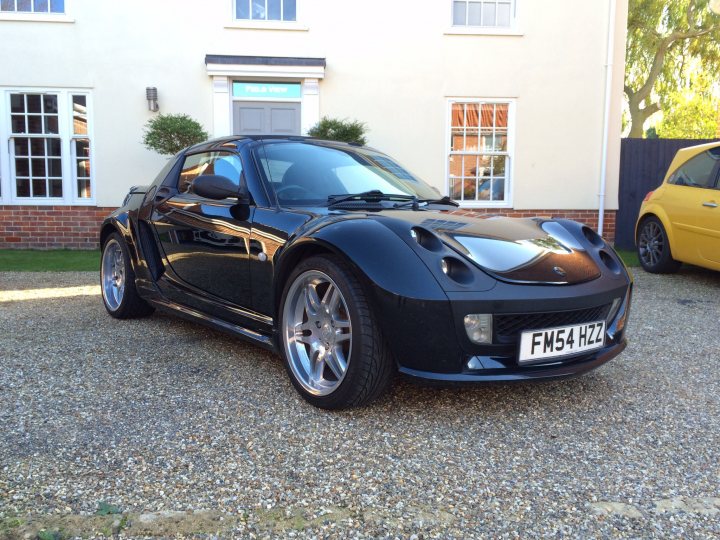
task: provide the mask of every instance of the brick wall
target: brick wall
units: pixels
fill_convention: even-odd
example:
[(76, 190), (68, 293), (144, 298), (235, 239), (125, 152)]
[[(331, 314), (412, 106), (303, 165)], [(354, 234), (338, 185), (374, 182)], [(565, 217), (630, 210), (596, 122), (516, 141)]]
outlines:
[(98, 249), (99, 228), (104, 218), (115, 208), (80, 206), (0, 206), (0, 248), (40, 249), (57, 248), (80, 249)]
[[(0, 248), (42, 249), (55, 248), (84, 249), (94, 249), (98, 248), (99, 227), (104, 218), (115, 209), (107, 207), (67, 206), (0, 206)], [(586, 224), (597, 230), (598, 212), (591, 210), (528, 210), (464, 209), (455, 211), (466, 215), (504, 215), (514, 217), (551, 216), (572, 219)], [(605, 211), (604, 237), (611, 242), (615, 240), (615, 211)]]

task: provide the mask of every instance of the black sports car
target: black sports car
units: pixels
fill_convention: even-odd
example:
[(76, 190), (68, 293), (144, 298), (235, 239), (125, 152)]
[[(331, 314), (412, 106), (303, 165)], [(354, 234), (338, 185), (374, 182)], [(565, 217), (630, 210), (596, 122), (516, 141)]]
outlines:
[(106, 218), (101, 228), (103, 300), (109, 313), (117, 319), (144, 316), (159, 308), (225, 330), (282, 354), (293, 385), (307, 401), (322, 408), (338, 408), (364, 404), (383, 393), (396, 370), (413, 377), (440, 382), (471, 382), (549, 379), (578, 375), (609, 361), (623, 350), (633, 280), (616, 254), (592, 229), (573, 221), (544, 218), (471, 217), (389, 157), (366, 147), (299, 137), (228, 137), (193, 146), (173, 157), (151, 185), (131, 188), (122, 207)]

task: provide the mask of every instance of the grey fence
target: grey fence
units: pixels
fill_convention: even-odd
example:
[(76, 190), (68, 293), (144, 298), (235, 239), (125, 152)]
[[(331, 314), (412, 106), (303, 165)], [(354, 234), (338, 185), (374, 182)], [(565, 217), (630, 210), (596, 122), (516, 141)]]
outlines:
[(681, 139), (642, 139), (629, 138), (621, 140), (621, 152), (619, 186), (619, 210), (617, 215), (615, 245), (623, 249), (635, 249), (634, 228), (642, 201), (646, 194), (660, 185), (672, 160), (679, 149), (695, 145), (716, 141), (716, 139), (703, 140), (693, 139), (689, 140)]

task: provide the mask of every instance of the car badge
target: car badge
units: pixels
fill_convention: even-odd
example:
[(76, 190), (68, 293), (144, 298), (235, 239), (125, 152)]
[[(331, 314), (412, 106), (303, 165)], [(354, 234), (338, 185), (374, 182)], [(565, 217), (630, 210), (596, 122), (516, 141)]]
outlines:
[(564, 277), (567, 275), (566, 271), (562, 268), (558, 266), (553, 267), (553, 271), (557, 274), (562, 277)]

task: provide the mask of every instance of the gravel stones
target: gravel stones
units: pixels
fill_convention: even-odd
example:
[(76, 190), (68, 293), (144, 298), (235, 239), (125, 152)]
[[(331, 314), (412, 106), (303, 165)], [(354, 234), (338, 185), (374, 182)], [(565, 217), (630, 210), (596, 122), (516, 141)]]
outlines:
[[(604, 367), (578, 379), (549, 383), (437, 389), (398, 380), (387, 397), (367, 408), (330, 414), (310, 407), (295, 393), (278, 358), (238, 339), (159, 313), (147, 319), (117, 322), (106, 314), (99, 295), (90, 289), (98, 280), (96, 273), (0, 273), (0, 291), (83, 286), (76, 295), (0, 301), (0, 537), (20, 538), (44, 528), (79, 535), (234, 537), (356, 538), (593, 537), (667, 537), (712, 538), (720, 536), (720, 464), (716, 456), (720, 441), (720, 274), (684, 266), (679, 275), (657, 276), (637, 271), (627, 351)], [(101, 501), (122, 508), (123, 515), (94, 516)]]

